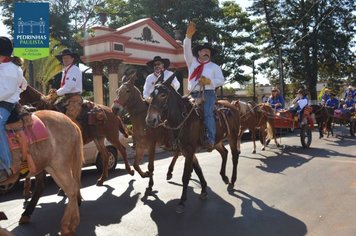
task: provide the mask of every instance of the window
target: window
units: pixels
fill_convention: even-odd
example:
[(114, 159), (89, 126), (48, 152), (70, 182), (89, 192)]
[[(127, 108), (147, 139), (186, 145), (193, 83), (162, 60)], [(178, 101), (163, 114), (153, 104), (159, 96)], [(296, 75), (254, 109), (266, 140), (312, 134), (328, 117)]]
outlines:
[(124, 51), (124, 47), (123, 44), (115, 43), (114, 44), (114, 49), (115, 51), (119, 51), (123, 52)]

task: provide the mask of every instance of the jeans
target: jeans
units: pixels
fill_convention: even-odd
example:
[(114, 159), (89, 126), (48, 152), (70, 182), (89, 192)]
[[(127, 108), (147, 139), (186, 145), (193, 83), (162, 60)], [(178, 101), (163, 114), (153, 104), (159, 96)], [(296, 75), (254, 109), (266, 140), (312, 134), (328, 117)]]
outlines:
[[(215, 144), (216, 124), (215, 125), (214, 111), (213, 113), (216, 100), (216, 95), (214, 90), (205, 90), (204, 93), (204, 103), (203, 107), (204, 111), (204, 122), (207, 133), (207, 137), (210, 144)], [(195, 98), (199, 95), (197, 93), (193, 93), (191, 97)]]
[(2, 107), (0, 107), (0, 170), (6, 169), (11, 167), (12, 162), (11, 164), (12, 158), (11, 160), (11, 155), (7, 138), (7, 135), (5, 129), (5, 125), (10, 115), (10, 112), (4, 108)]

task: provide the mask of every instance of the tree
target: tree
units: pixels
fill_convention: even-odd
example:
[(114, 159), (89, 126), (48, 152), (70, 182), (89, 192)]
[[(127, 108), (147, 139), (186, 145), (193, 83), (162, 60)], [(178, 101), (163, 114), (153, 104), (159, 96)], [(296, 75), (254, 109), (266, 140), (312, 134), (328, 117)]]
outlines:
[(276, 50), (281, 48), (284, 68), (285, 68), (284, 75), (288, 80), (294, 84), (302, 84), (308, 89), (312, 99), (317, 100), (316, 87), (317, 80), (323, 80), (332, 78), (339, 81), (346, 77), (351, 80), (355, 80), (355, 53), (351, 51), (355, 43), (353, 36), (355, 32), (355, 16), (352, 12), (356, 5), (354, 1), (350, 0), (341, 0), (337, 1), (329, 0), (310, 1), (304, 0), (291, 0), (279, 1), (255, 0), (250, 10), (257, 16), (264, 18), (266, 23), (260, 28), (265, 32), (269, 32), (265, 36), (266, 42), (265, 55), (269, 57), (276, 58), (278, 54)]

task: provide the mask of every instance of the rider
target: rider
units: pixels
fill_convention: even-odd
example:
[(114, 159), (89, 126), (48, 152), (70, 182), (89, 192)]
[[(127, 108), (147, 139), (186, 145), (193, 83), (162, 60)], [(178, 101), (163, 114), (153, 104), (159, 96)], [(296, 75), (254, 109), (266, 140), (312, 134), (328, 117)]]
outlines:
[(336, 95), (332, 92), (331, 94), (330, 92), (330, 98), (327, 100), (325, 105), (327, 106), (325, 107), (330, 107), (335, 109), (338, 108), (339, 104), (339, 100), (334, 96)]
[(21, 59), (17, 57), (11, 57), (13, 51), (13, 47), (12, 43), (10, 39), (6, 37), (0, 37), (0, 182), (6, 181), (10, 175), (19, 171), (19, 168), (12, 166), (12, 162), (10, 150), (8, 144), (7, 137), (5, 129), (5, 125), (10, 115), (16, 104), (20, 98), (19, 96), (22, 91), (26, 89), (27, 83), (23, 76), (23, 72), (21, 68)]
[(283, 97), (277, 95), (279, 91), (276, 87), (272, 88), (272, 93), (270, 97), (268, 98), (267, 103), (269, 103), (273, 109), (275, 109), (277, 111), (284, 108), (284, 100), (280, 99)]
[(330, 91), (327, 87), (324, 91), (324, 94), (322, 95), (321, 102), (322, 105), (325, 105), (328, 100), (329, 100), (330, 96)]
[(356, 95), (356, 91), (354, 91), (353, 87), (350, 85), (349, 85), (347, 90), (345, 91), (344, 98), (345, 100), (348, 99), (348, 98), (350, 94), (352, 95), (352, 99), (354, 99)]
[(355, 101), (353, 98), (353, 95), (350, 93), (345, 101), (345, 105), (344, 103), (342, 111), (345, 114), (350, 113), (355, 111), (356, 102)]
[(197, 98), (200, 94), (200, 91), (204, 90), (204, 121), (207, 132), (207, 139), (205, 145), (209, 151), (213, 150), (215, 142), (216, 126), (213, 112), (216, 100), (215, 88), (223, 85), (225, 80), (221, 68), (210, 60), (217, 52), (208, 42), (202, 45), (197, 45), (192, 50), (191, 45), (192, 38), (196, 30), (196, 23), (190, 22), (187, 27), (186, 36), (183, 42), (184, 57), (189, 71), (188, 89), (193, 98)]
[(76, 121), (76, 119), (80, 113), (83, 100), (81, 96), (82, 90), (82, 73), (79, 68), (75, 63), (78, 63), (79, 58), (78, 54), (73, 52), (69, 49), (65, 49), (59, 54), (55, 57), (60, 61), (63, 66), (61, 85), (58, 90), (52, 90), (52, 93), (54, 93), (55, 97), (60, 96), (65, 96), (58, 104), (64, 108), (65, 108), (65, 114), (69, 117), (74, 121)]
[[(157, 83), (160, 76), (163, 72), (163, 81), (160, 82), (162, 82), (167, 80), (167, 79), (174, 73), (168, 70), (167, 70), (170, 64), (170, 60), (166, 58), (162, 58), (159, 56), (155, 56), (154, 58), (146, 63), (148, 66), (154, 70), (154, 72), (150, 74), (146, 77), (145, 83), (143, 89), (143, 97), (146, 101), (150, 96), (154, 89), (154, 85)], [(178, 90), (180, 86), (180, 84), (177, 78), (175, 77), (171, 83), (172, 87), (176, 90)]]
[(290, 112), (295, 115), (296, 114), (300, 115), (299, 116), (299, 121), (303, 120), (302, 119), (302, 112), (304, 107), (308, 105), (308, 100), (305, 92), (302, 88), (298, 90), (296, 98), (292, 101), (293, 104), (289, 109)]

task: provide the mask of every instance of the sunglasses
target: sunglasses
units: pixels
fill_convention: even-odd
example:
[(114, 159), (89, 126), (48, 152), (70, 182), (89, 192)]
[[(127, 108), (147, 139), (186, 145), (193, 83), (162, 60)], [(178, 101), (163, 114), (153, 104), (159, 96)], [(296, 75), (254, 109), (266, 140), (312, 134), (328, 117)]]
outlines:
[(154, 66), (159, 66), (163, 64), (164, 63), (159, 62), (157, 62), (152, 65)]

